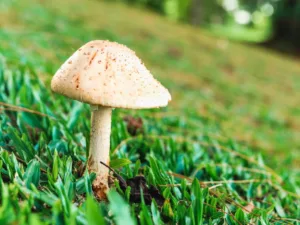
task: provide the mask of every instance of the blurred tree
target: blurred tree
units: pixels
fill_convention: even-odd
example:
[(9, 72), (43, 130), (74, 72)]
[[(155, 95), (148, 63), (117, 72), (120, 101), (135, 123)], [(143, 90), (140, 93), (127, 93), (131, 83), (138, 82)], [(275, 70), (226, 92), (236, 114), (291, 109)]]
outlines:
[[(188, 19), (190, 15), (190, 11), (191, 3), (193, 0), (177, 0), (179, 4), (178, 3), (179, 7), (179, 11), (180, 19), (182, 21), (188, 21)], [(203, 0), (198, 0), (201, 1)]]
[(203, 0), (192, 0), (191, 3), (191, 10), (190, 20), (191, 24), (196, 25), (198, 25), (202, 23), (203, 21), (203, 9), (204, 11), (203, 4)]
[(191, 0), (190, 3), (190, 10), (188, 19), (185, 21), (187, 21), (194, 25), (200, 25), (212, 23), (223, 23), (226, 16), (226, 12), (219, 3), (219, 1), (213, 0), (214, 1), (204, 0)]
[(191, 4), (191, 0), (164, 0), (164, 14), (169, 18), (178, 21), (184, 21), (184, 22), (188, 21), (189, 16), (190, 12), (189, 12)]
[(278, 2), (273, 18), (272, 17), (273, 23), (273, 29), (274, 35), (272, 41), (281, 41), (290, 42), (292, 43), (299, 48), (300, 46), (300, 0), (282, 0)]
[(154, 9), (154, 10), (159, 12), (162, 13), (164, 12), (163, 2), (165, 1), (162, 0), (141, 0), (144, 1), (150, 8)]

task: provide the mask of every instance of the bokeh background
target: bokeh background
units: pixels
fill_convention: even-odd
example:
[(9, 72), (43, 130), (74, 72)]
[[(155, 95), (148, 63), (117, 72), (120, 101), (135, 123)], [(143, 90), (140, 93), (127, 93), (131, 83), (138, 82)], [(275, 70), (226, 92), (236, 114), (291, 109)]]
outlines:
[(300, 1), (296, 0), (211, 0), (213, 1), (205, 0), (122, 0), (126, 3), (144, 8), (147, 8), (161, 14), (174, 21), (191, 24), (208, 30), (214, 34), (236, 40), (256, 43), (265, 46), (273, 48), (280, 51), (292, 54), (299, 55), (300, 41)]

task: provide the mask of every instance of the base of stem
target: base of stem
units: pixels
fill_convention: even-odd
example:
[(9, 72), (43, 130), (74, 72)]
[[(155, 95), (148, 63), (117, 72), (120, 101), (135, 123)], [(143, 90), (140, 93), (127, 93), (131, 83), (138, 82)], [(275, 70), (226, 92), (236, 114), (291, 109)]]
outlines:
[(97, 176), (95, 180), (94, 180), (92, 185), (92, 189), (96, 198), (99, 200), (107, 200), (107, 195), (106, 197), (107, 192), (109, 189), (108, 183), (103, 183), (102, 180), (103, 182), (103, 177)]

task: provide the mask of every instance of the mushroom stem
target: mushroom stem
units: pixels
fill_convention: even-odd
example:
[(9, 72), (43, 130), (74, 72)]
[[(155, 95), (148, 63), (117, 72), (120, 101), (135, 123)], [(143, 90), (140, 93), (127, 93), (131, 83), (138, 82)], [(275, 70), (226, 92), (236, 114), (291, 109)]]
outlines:
[(93, 183), (93, 189), (95, 194), (97, 198), (102, 199), (106, 199), (106, 192), (109, 188), (108, 181), (109, 169), (99, 162), (103, 162), (109, 166), (110, 139), (111, 127), (111, 120), (112, 108), (108, 107), (98, 106), (91, 106), (92, 113), (91, 120), (90, 146), (88, 164), (88, 168), (89, 172), (96, 172), (96, 178)]

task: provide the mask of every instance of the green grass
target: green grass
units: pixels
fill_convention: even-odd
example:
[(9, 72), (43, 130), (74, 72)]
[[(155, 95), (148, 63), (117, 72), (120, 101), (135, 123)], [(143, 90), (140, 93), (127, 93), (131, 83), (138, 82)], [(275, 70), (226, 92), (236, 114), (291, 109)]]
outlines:
[[(142, 11), (119, 4), (97, 1), (59, 0), (47, 1), (28, 0), (16, 1), (2, 0), (0, 4), (0, 50), (1, 54), (0, 73), (0, 150), (1, 185), (0, 224), (138, 224), (196, 224), (299, 224), (299, 169), (300, 127), (298, 102), (300, 98), (299, 64), (294, 60), (251, 46), (245, 46), (214, 38), (190, 26), (175, 24), (149, 12)], [(156, 186), (166, 200), (161, 208), (154, 201), (149, 205), (128, 203), (128, 192), (122, 193), (118, 186), (108, 194), (109, 203), (97, 203), (92, 196), (91, 183), (95, 176), (80, 169), (85, 163), (89, 143), (90, 113), (89, 106), (54, 94), (50, 91), (49, 82), (53, 74), (64, 60), (81, 45), (93, 39), (107, 39), (125, 44), (135, 50), (155, 76), (170, 90), (173, 100), (167, 108), (157, 110), (113, 110), (111, 145), (111, 158), (114, 165), (125, 179), (141, 174), (145, 176), (148, 184)], [(129, 134), (124, 118), (127, 114), (143, 119), (143, 130), (136, 137)], [(242, 206), (249, 206), (252, 201), (256, 208), (249, 214)], [(47, 115), (35, 114), (39, 112)]]

